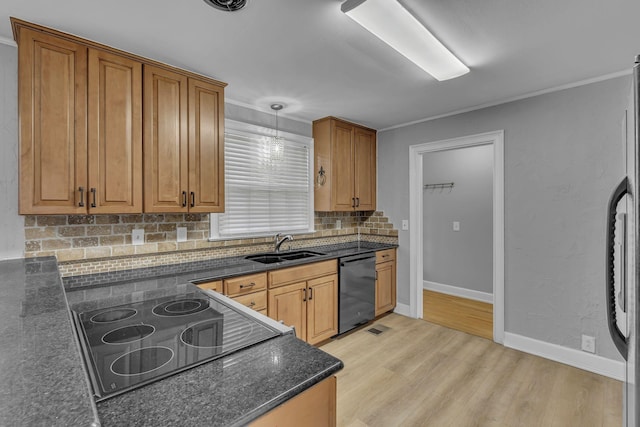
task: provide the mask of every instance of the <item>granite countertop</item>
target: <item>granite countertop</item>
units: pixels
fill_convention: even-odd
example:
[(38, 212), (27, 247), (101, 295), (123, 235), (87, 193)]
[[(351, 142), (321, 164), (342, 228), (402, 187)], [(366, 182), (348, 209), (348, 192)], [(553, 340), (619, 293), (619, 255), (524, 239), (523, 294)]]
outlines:
[(55, 257), (0, 262), (0, 320), (3, 332), (0, 343), (0, 377), (4, 384), (0, 401), (0, 425), (31, 426), (90, 426), (99, 423), (103, 426), (129, 425), (136, 426), (156, 425), (179, 426), (192, 425), (229, 426), (244, 425), (341, 369), (341, 361), (290, 335), (284, 335), (104, 401), (95, 406), (68, 310), (84, 311), (176, 294), (197, 289), (190, 283), (264, 271), (397, 247), (393, 245), (362, 242), (309, 248), (326, 255), (301, 260), (272, 264), (261, 264), (238, 257), (67, 278), (61, 284)]
[(97, 421), (95, 406), (89, 392), (86, 375), (71, 325), (67, 303), (54, 257), (0, 261), (0, 385), (0, 426), (88, 426)]
[(85, 289), (93, 287), (111, 286), (115, 283), (124, 284), (134, 282), (138, 283), (140, 290), (146, 290), (163, 281), (170, 286), (177, 283), (192, 282), (201, 282), (222, 279), (229, 277), (284, 268), (352, 255), (368, 253), (391, 248), (397, 248), (397, 245), (368, 242), (355, 242), (350, 243), (302, 248), (294, 250), (307, 250), (322, 253), (323, 255), (295, 260), (268, 264), (248, 260), (243, 256), (207, 260), (180, 264), (159, 266), (116, 272), (67, 277), (63, 279), (65, 288), (69, 291), (79, 288)]
[(343, 367), (341, 361), (289, 334), (277, 337), (253, 347), (232, 354), (143, 387), (98, 403), (98, 411), (103, 427), (116, 426), (242, 426), (331, 375)]

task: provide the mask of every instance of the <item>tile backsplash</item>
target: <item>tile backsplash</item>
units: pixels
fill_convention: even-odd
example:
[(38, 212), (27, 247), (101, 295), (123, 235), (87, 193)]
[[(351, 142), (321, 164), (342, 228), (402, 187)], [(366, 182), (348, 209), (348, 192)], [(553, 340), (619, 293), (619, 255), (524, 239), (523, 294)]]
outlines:
[[(138, 214), (133, 215), (67, 215), (25, 216), (25, 257), (56, 256), (60, 264), (60, 271), (63, 276), (83, 274), (90, 272), (112, 271), (134, 268), (194, 261), (211, 258), (219, 258), (272, 250), (273, 236), (230, 240), (209, 241), (209, 214)], [(359, 239), (382, 243), (397, 243), (398, 233), (382, 212), (315, 212), (315, 232), (295, 236), (291, 248), (351, 242)], [(140, 245), (131, 245), (131, 233), (133, 229), (145, 229), (145, 243)], [(187, 227), (187, 242), (176, 242), (176, 227)], [(342, 223), (340, 228), (335, 228), (338, 220)]]

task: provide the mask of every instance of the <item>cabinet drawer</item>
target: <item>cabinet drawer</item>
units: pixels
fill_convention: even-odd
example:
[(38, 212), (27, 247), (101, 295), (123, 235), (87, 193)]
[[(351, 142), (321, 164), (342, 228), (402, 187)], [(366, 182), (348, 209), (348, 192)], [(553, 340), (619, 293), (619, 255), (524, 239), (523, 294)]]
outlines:
[(391, 248), (393, 249), (389, 249), (381, 251), (376, 252), (376, 263), (380, 263), (390, 261), (392, 261), (396, 259), (396, 248)]
[(237, 296), (232, 298), (239, 303), (253, 309), (257, 311), (266, 310), (267, 306), (267, 293), (266, 289), (261, 291), (252, 293), (244, 295)]
[(222, 280), (218, 280), (214, 281), (197, 283), (196, 286), (202, 289), (208, 290), (212, 290), (221, 293), (223, 293), (223, 284)]
[(333, 259), (333, 260), (324, 261), (305, 265), (277, 270), (269, 272), (269, 287), (272, 288), (313, 278), (337, 273), (337, 260)]
[(267, 273), (257, 273), (259, 274), (248, 275), (224, 280), (224, 285), (225, 295), (230, 296), (234, 296), (246, 294), (265, 289), (267, 285)]

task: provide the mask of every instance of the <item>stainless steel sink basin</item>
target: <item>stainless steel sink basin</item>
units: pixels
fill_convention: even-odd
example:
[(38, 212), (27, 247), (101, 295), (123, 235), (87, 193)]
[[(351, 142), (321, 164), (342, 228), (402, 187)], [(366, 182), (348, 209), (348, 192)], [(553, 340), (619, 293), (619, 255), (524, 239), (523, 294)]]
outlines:
[(251, 255), (245, 257), (245, 259), (266, 264), (276, 263), (301, 259), (323, 255), (322, 253), (310, 251), (302, 250), (304, 251), (298, 251), (278, 253), (267, 253)]

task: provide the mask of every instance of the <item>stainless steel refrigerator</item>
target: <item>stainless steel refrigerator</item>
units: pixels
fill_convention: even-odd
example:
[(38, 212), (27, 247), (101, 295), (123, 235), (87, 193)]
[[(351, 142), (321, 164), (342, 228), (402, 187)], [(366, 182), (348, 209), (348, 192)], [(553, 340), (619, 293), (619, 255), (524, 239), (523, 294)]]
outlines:
[(637, 258), (640, 254), (640, 195), (638, 185), (640, 181), (639, 139), (640, 133), (640, 54), (633, 69), (633, 87), (626, 113), (624, 126), (626, 150), (626, 175), (614, 191), (609, 201), (607, 219), (606, 292), (608, 323), (610, 334), (618, 350), (625, 360), (625, 378), (623, 396), (624, 425), (628, 427), (637, 427), (640, 422), (640, 391), (638, 387), (640, 381), (639, 356), (638, 349), (640, 342), (638, 334), (640, 330), (640, 293), (637, 288), (640, 283), (640, 263)]

